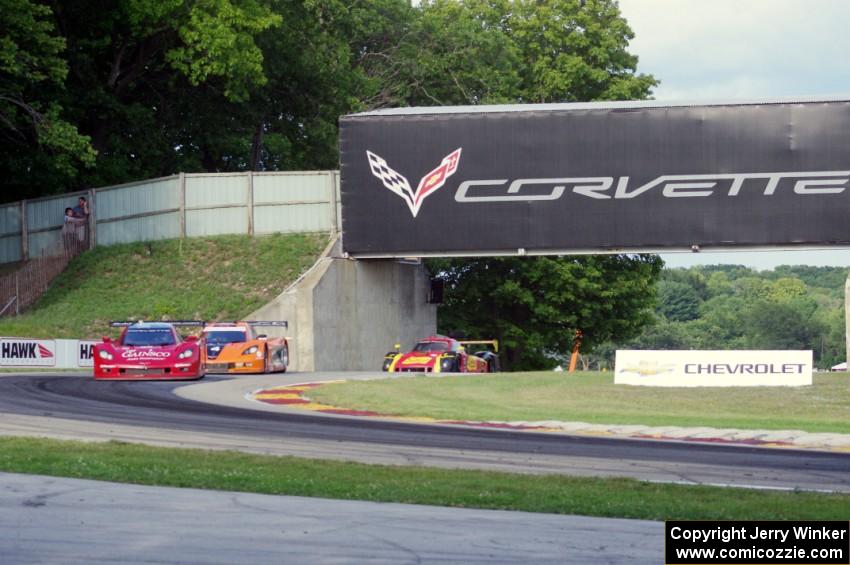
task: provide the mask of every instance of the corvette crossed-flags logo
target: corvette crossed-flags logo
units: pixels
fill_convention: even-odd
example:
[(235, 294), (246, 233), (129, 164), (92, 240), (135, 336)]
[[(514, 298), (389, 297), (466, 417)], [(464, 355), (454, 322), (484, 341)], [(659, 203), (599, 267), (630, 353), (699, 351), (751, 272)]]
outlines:
[(407, 204), (414, 218), (417, 216), (420, 207), (425, 198), (443, 186), (446, 180), (457, 170), (462, 148), (458, 148), (443, 159), (437, 167), (422, 177), (415, 192), (413, 191), (407, 178), (390, 168), (385, 160), (371, 151), (366, 151), (372, 174), (380, 180), (385, 187), (403, 198)]

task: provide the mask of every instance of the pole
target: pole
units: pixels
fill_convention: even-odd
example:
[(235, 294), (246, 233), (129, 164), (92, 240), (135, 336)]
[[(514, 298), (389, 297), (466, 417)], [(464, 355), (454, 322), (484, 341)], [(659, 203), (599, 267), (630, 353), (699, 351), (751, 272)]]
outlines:
[(21, 261), (27, 261), (29, 257), (28, 232), (27, 211), (27, 202), (25, 199), (20, 202), (20, 214), (21, 236)]
[(186, 237), (186, 180), (185, 173), (181, 172), (179, 175), (179, 220), (179, 236), (181, 239)]
[(850, 274), (849, 272), (845, 284), (845, 329), (846, 351), (845, 358), (848, 362), (848, 370), (850, 370)]
[(581, 330), (576, 330), (574, 340), (570, 362), (568, 372), (575, 372), (576, 367), (579, 354), (582, 338), (582, 334)]
[(247, 218), (247, 231), (249, 236), (254, 236), (254, 175), (253, 171), (247, 171), (247, 192), (246, 196)]
[(96, 200), (96, 191), (93, 189), (89, 189), (88, 193), (89, 211), (87, 231), (88, 229), (88, 249), (94, 249), (97, 244), (97, 223)]

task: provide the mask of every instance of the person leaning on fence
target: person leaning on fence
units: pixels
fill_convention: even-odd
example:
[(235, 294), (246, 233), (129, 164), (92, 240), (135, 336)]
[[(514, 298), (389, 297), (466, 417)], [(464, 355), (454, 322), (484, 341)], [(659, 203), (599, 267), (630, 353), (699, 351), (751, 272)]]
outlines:
[(80, 196), (78, 200), (78, 204), (72, 209), (74, 217), (78, 218), (87, 219), (90, 214), (89, 208), (86, 197)]
[(86, 220), (75, 216), (73, 208), (67, 207), (65, 211), (62, 233), (63, 246), (67, 252), (72, 253), (82, 249), (82, 243), (85, 238), (85, 233), (84, 228)]
[(87, 247), (88, 237), (88, 218), (90, 214), (89, 206), (87, 200), (84, 196), (80, 196), (78, 200), (78, 205), (72, 208), (73, 215), (78, 221), (76, 228), (77, 237), (80, 244), (81, 248)]

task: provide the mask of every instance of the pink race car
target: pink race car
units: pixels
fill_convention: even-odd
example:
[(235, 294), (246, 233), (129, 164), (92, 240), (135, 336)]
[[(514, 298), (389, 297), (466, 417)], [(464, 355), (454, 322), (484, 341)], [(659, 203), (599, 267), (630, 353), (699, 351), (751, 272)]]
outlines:
[(184, 338), (176, 331), (175, 326), (194, 326), (203, 327), (204, 323), (193, 321), (167, 322), (138, 322), (110, 322), (111, 327), (124, 327), (117, 341), (104, 336), (102, 343), (94, 344), (94, 379), (131, 380), (156, 380), (201, 379), (205, 374), (205, 368), (202, 357), (203, 341), (195, 336)]

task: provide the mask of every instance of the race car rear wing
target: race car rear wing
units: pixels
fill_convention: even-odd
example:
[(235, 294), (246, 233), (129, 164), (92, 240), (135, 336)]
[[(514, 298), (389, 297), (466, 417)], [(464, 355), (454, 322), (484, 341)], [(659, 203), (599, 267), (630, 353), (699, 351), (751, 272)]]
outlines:
[(249, 321), (251, 320), (245, 322), (254, 326), (271, 326), (288, 328), (288, 321)]
[[(175, 326), (186, 326), (197, 327), (206, 325), (204, 321), (192, 320), (170, 320), (166, 321), (146, 321), (152, 323), (166, 323)], [(132, 321), (109, 321), (109, 327), (128, 327), (137, 324), (147, 322), (144, 320), (136, 320)]]
[(214, 324), (237, 324), (241, 323), (248, 324), (254, 326), (268, 326), (281, 327), (288, 328), (288, 321), (264, 321), (242, 320), (225, 320), (223, 321), (207, 322), (207, 325)]
[(457, 342), (464, 346), (471, 345), (491, 345), (496, 353), (498, 353), (499, 348), (498, 344), (498, 340), (468, 340), (462, 341), (460, 340)]

